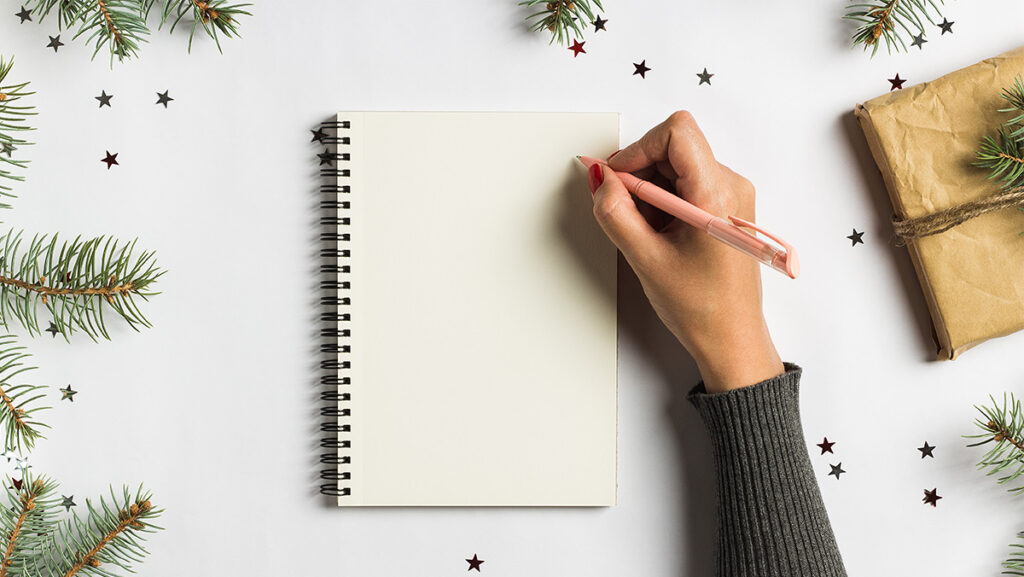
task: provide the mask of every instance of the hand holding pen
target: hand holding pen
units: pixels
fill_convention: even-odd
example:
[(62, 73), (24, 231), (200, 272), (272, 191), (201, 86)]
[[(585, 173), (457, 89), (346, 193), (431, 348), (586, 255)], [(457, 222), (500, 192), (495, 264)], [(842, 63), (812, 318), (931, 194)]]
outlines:
[(701, 229), (635, 200), (617, 173), (629, 173), (660, 187), (674, 191), (684, 200), (712, 216), (730, 222), (730, 216), (754, 224), (755, 190), (750, 182), (717, 161), (693, 117), (688, 112), (678, 112), (609, 159), (607, 164), (593, 163), (587, 173), (593, 194), (595, 218), (635, 271), (657, 315), (696, 360), (709, 393), (749, 385), (782, 373), (784, 369), (762, 314), (759, 262)]

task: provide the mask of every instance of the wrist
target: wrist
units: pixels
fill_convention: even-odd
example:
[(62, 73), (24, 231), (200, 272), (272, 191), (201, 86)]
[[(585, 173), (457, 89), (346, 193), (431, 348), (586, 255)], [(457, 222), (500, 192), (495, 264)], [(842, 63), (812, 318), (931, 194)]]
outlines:
[(784, 373), (785, 369), (782, 360), (765, 328), (763, 337), (755, 339), (746, 338), (728, 342), (720, 342), (714, 349), (713, 354), (705, 354), (696, 359), (707, 393), (724, 392), (753, 385)]

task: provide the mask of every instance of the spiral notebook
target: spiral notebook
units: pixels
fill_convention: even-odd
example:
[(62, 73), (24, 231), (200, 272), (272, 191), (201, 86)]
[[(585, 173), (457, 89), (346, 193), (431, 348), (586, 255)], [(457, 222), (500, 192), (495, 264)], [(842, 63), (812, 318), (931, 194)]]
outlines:
[(584, 169), (575, 162), (577, 153), (609, 154), (618, 148), (619, 124), (616, 113), (346, 112), (322, 126), (316, 137), (326, 148), (319, 156), (323, 181), (323, 303), (324, 433), (324, 493), (336, 496), (340, 506), (611, 506), (616, 500), (617, 407), (616, 250), (595, 222)]

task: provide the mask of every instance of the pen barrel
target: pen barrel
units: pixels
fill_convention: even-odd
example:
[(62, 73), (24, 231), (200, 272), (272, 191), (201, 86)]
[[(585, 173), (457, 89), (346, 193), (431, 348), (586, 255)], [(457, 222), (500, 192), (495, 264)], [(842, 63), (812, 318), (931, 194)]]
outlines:
[(706, 231), (715, 238), (750, 256), (756, 260), (784, 274), (789, 275), (786, 269), (786, 254), (753, 235), (745, 232), (738, 227), (723, 219), (716, 217), (707, 223)]

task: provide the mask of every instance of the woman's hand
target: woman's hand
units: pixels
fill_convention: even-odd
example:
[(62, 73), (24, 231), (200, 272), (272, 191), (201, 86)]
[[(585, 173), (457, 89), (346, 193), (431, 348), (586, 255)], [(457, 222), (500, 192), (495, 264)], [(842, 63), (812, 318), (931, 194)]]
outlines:
[(644, 211), (656, 214), (650, 223), (613, 171), (632, 172), (677, 193), (686, 200), (717, 216), (735, 215), (754, 223), (755, 195), (753, 184), (717, 161), (691, 114), (681, 110), (608, 160), (612, 170), (597, 163), (588, 175), (594, 195), (594, 216), (634, 269), (657, 315), (696, 360), (708, 392), (719, 392), (751, 385), (785, 372), (783, 364), (772, 342), (762, 311), (759, 263), (701, 231), (641, 202)]

